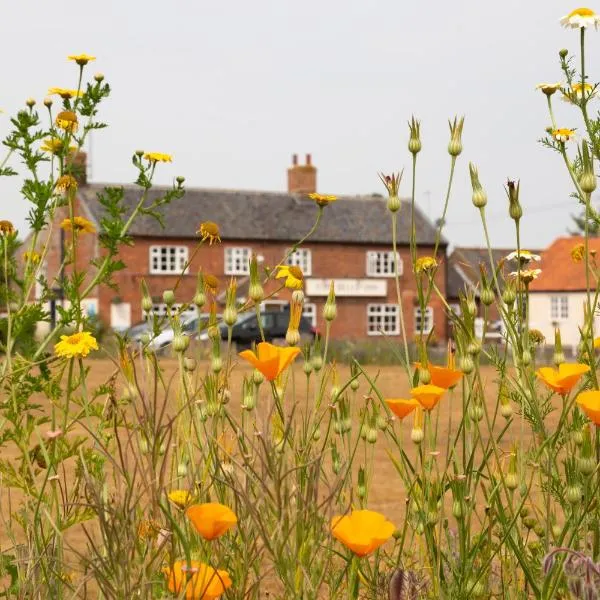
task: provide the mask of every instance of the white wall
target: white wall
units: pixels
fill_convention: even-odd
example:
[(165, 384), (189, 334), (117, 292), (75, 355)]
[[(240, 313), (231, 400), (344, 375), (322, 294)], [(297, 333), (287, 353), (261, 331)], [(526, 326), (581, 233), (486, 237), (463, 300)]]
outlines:
[[(586, 292), (568, 293), (553, 293), (531, 292), (530, 297), (530, 328), (538, 329), (545, 335), (547, 344), (552, 345), (554, 341), (554, 327), (560, 328), (562, 343), (566, 346), (576, 346), (580, 340), (579, 327), (583, 326), (584, 316), (584, 311), (583, 307), (586, 300)], [(568, 296), (568, 319), (556, 321), (551, 320), (551, 303), (550, 298), (554, 296)], [(596, 337), (600, 336), (600, 320), (596, 316), (594, 326), (594, 333)]]

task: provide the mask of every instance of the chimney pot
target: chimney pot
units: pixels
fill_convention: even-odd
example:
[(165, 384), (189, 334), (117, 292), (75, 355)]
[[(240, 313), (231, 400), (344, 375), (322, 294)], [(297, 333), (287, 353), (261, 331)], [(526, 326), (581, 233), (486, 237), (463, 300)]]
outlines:
[(292, 166), (287, 170), (288, 182), (288, 193), (293, 194), (300, 194), (307, 195), (317, 191), (317, 170), (312, 164), (312, 159), (311, 154), (306, 154), (306, 162), (303, 166), (298, 164), (298, 154), (292, 154)]
[(297, 166), (298, 162), (298, 156), (297, 154), (293, 154), (292, 157), (292, 164), (293, 166)]
[(306, 155), (306, 165), (309, 166), (311, 165), (311, 154), (309, 153), (307, 154)]

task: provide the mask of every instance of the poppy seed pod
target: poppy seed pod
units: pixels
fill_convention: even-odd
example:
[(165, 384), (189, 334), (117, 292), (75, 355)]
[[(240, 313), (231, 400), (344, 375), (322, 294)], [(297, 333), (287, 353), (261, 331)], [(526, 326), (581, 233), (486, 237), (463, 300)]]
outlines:
[(165, 290), (163, 293), (163, 302), (169, 307), (171, 307), (175, 302), (175, 295), (173, 291), (171, 290)]

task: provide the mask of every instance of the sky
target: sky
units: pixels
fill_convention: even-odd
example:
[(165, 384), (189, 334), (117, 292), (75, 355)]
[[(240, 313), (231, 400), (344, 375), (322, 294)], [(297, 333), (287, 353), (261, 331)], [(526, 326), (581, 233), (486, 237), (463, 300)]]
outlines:
[[(90, 179), (95, 182), (130, 183), (135, 177), (130, 157), (136, 148), (173, 154), (173, 163), (160, 168), (156, 181), (168, 185), (176, 175), (185, 175), (187, 186), (259, 190), (284, 190), (292, 153), (311, 153), (318, 170), (318, 191), (340, 195), (384, 192), (376, 173), (405, 169), (400, 195), (411, 194), (411, 157), (407, 149), (408, 121), (413, 114), (421, 121), (423, 148), (417, 163), (416, 202), (433, 220), (441, 216), (449, 173), (448, 118), (464, 114), (464, 150), (458, 161), (444, 235), (453, 245), (483, 245), (480, 217), (472, 204), (467, 162), (475, 162), (489, 199), (487, 209), (492, 245), (514, 247), (514, 223), (508, 218), (505, 179), (521, 179), (523, 247), (544, 248), (571, 228), (570, 214), (579, 212), (560, 156), (538, 144), (549, 122), (544, 95), (534, 89), (539, 82), (562, 80), (557, 53), (562, 47), (578, 54), (578, 31), (562, 29), (558, 20), (577, 6), (560, 0), (506, 0), (502, 2), (390, 0), (226, 0), (143, 0), (64, 1), (18, 0), (0, 24), (0, 37), (4, 46), (3, 79), (0, 95), (0, 136), (9, 133), (9, 119), (30, 96), (42, 101), (49, 87), (76, 87), (77, 67), (65, 59), (69, 53), (91, 53), (98, 58), (86, 68), (89, 77), (100, 70), (114, 90), (99, 114), (111, 127), (93, 134)], [(26, 233), (27, 201), (19, 196), (19, 180), (0, 181), (0, 214)], [(600, 31), (588, 34), (588, 72), (599, 81)], [(558, 100), (556, 110), (559, 127), (581, 126), (574, 108)], [(17, 160), (11, 166), (22, 172)]]

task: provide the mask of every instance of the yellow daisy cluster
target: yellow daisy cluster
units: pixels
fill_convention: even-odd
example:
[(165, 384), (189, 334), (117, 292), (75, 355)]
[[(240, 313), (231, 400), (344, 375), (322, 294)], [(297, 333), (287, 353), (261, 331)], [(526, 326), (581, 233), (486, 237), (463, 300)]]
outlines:
[(154, 163), (159, 162), (172, 162), (172, 156), (168, 154), (161, 153), (155, 152), (147, 152), (143, 155), (146, 160)]
[(437, 268), (438, 264), (434, 257), (429, 256), (425, 256), (417, 259), (415, 263), (415, 272), (418, 273), (427, 272)]
[(75, 230), (76, 233), (94, 233), (96, 230), (94, 225), (88, 220), (83, 217), (75, 216), (73, 219), (69, 218), (64, 219), (59, 226), (66, 231), (70, 231)]

